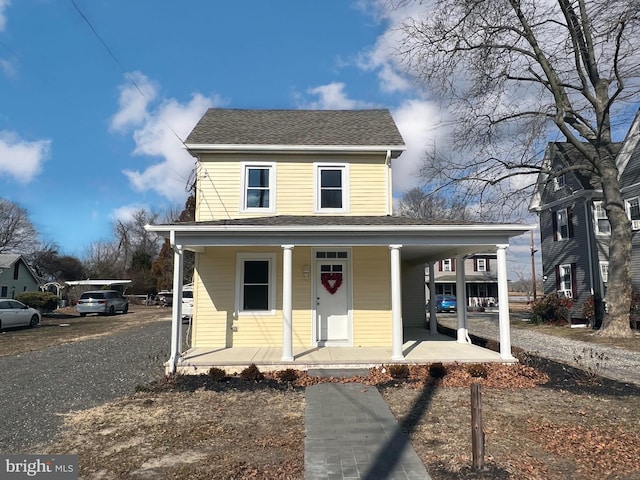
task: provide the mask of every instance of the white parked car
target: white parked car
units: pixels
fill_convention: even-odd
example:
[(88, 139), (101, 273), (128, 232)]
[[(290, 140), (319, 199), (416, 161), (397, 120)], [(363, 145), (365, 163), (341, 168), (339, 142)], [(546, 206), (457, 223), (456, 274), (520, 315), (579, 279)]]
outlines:
[(182, 320), (191, 320), (193, 315), (193, 284), (190, 284), (183, 287), (182, 304)]
[(90, 313), (114, 315), (118, 310), (124, 314), (128, 312), (129, 303), (127, 298), (122, 295), (119, 291), (113, 290), (100, 290), (98, 291), (89, 291), (82, 293), (76, 306), (77, 313), (83, 317)]
[(13, 299), (1, 298), (0, 301), (0, 329), (21, 326), (28, 326), (32, 328), (38, 326), (41, 320), (41, 315), (39, 311)]

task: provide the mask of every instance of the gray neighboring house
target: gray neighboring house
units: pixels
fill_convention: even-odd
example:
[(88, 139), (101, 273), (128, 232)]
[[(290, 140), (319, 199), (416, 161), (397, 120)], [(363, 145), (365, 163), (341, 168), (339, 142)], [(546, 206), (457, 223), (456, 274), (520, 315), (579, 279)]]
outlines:
[[(583, 304), (592, 297), (598, 309), (606, 300), (606, 289), (608, 276), (609, 256), (610, 225), (603, 207), (603, 194), (601, 185), (582, 173), (576, 171), (555, 177), (541, 174), (528, 210), (539, 214), (544, 293), (549, 294), (555, 291), (561, 296), (573, 298), (572, 319), (584, 319)], [(625, 140), (620, 144), (616, 160), (619, 178), (626, 209), (632, 228), (632, 281), (634, 290), (640, 290), (640, 111), (635, 118)], [(543, 164), (552, 170), (559, 170), (574, 164), (579, 154), (572, 145), (562, 142), (548, 143)]]
[(0, 254), (0, 298), (13, 298), (19, 293), (35, 291), (39, 291), (40, 282), (36, 274), (19, 254)]
[[(467, 303), (467, 307), (490, 307), (497, 305), (498, 293), (497, 260), (496, 254), (476, 254), (464, 259), (464, 274)], [(434, 263), (434, 280), (435, 294), (445, 294), (457, 296), (457, 258), (446, 258)], [(429, 269), (427, 268), (425, 274), (425, 282), (428, 291), (429, 283)]]

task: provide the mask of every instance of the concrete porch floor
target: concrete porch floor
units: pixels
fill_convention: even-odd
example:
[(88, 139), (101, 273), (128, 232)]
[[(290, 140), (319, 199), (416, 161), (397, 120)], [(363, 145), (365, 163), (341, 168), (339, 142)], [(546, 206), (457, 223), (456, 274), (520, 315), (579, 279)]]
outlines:
[(393, 362), (391, 358), (391, 346), (385, 347), (319, 347), (311, 349), (294, 349), (294, 362), (281, 362), (282, 351), (281, 347), (193, 348), (184, 352), (177, 368), (177, 373), (190, 374), (206, 373), (213, 366), (224, 368), (228, 373), (238, 372), (253, 363), (264, 371), (292, 368), (300, 370), (317, 369), (366, 368), (392, 363), (409, 364), (425, 364), (437, 362), (448, 363), (458, 362), (463, 363), (483, 363), (496, 362), (505, 363), (498, 353), (475, 345), (460, 343), (449, 337), (439, 334), (432, 335), (425, 329), (405, 330), (403, 348), (404, 360)]

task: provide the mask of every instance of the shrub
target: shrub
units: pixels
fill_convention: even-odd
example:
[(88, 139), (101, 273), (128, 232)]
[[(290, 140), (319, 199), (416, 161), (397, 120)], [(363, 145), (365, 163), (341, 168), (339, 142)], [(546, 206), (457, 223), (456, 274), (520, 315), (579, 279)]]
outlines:
[(226, 377), (226, 371), (223, 369), (216, 367), (211, 367), (208, 372), (208, 377), (214, 381), (220, 381)]
[(284, 370), (276, 372), (276, 374), (277, 378), (282, 382), (290, 382), (288, 383), (295, 382), (298, 378), (298, 372), (294, 369), (289, 368)]
[(436, 379), (441, 379), (445, 377), (447, 373), (446, 368), (441, 362), (436, 362), (438, 363), (434, 363), (429, 366), (429, 374), (431, 378)]
[(535, 324), (551, 324), (560, 325), (568, 323), (570, 320), (571, 309), (573, 305), (572, 299), (566, 298), (561, 298), (558, 294), (554, 292), (532, 303), (531, 308), (531, 322)]
[(42, 312), (49, 312), (55, 310), (57, 307), (60, 299), (55, 295), (49, 292), (24, 292), (15, 296), (15, 299), (31, 307), (39, 310)]
[(480, 364), (472, 364), (467, 366), (467, 371), (471, 377), (476, 378), (487, 378), (487, 373), (488, 375), (487, 369), (484, 365)]
[(241, 371), (240, 376), (241, 379), (247, 381), (259, 381), (265, 378), (264, 376), (257, 366), (255, 364), (251, 364), (250, 366)]
[(582, 316), (590, 323), (588, 324), (593, 324), (595, 317), (595, 304), (593, 294), (583, 303), (582, 310)]
[(393, 364), (389, 366), (389, 372), (392, 378), (397, 379), (406, 379), (410, 376), (410, 371), (408, 366), (404, 364)]

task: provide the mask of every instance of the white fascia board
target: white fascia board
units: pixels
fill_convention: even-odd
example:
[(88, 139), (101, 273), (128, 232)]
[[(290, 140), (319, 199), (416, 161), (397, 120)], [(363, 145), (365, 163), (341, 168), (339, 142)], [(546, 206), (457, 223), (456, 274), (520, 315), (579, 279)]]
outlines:
[(255, 144), (242, 145), (234, 144), (185, 144), (185, 146), (191, 153), (208, 152), (268, 152), (272, 153), (277, 152), (325, 152), (348, 153), (368, 153), (372, 152), (385, 153), (389, 151), (406, 151), (406, 145), (366, 145), (362, 146), (348, 145), (287, 145)]

